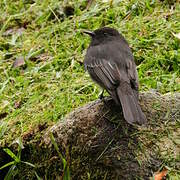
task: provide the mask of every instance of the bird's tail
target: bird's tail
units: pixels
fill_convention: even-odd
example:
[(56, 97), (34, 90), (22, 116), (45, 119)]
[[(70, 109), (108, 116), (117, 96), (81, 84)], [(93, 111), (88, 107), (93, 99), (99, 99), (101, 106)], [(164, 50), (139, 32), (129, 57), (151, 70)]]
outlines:
[(147, 121), (145, 116), (141, 109), (140, 105), (138, 104), (138, 100), (136, 95), (130, 87), (128, 88), (122, 88), (120, 85), (117, 89), (117, 94), (121, 103), (125, 120), (129, 123), (132, 124), (136, 123), (142, 125), (140, 124), (145, 124)]

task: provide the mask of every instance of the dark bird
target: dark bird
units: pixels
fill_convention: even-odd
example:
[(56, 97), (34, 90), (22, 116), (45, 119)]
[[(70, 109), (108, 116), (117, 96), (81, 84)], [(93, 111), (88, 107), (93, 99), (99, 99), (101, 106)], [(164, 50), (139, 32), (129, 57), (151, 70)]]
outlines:
[(146, 124), (146, 118), (140, 107), (138, 103), (138, 87), (139, 87), (137, 71), (132, 52), (127, 42), (123, 36), (116, 30), (112, 28), (107, 27), (103, 27), (92, 32), (90, 31), (85, 31), (83, 32), (91, 36), (91, 42), (87, 50), (84, 62), (85, 70), (87, 70), (94, 81), (109, 93), (117, 105), (121, 105), (122, 107), (124, 117), (127, 122), (131, 124), (137, 123), (138, 124)]

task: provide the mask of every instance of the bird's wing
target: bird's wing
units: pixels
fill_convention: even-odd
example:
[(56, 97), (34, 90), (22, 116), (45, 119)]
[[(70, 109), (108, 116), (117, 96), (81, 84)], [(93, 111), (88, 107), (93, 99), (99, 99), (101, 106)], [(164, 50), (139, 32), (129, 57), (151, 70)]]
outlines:
[(138, 76), (135, 63), (133, 62), (135, 61), (127, 60), (127, 74), (131, 84), (132, 88), (133, 89), (138, 91), (139, 84), (138, 80)]
[[(93, 59), (93, 57), (90, 58), (92, 59), (88, 59), (87, 63), (85, 63), (85, 69), (87, 69), (90, 75), (94, 81), (95, 81), (101, 86), (108, 90), (110, 90), (114, 89), (118, 86), (119, 82), (119, 78), (118, 77), (116, 64), (112, 63), (113, 62), (108, 61), (105, 59)], [(91, 57), (87, 57), (89, 58)]]

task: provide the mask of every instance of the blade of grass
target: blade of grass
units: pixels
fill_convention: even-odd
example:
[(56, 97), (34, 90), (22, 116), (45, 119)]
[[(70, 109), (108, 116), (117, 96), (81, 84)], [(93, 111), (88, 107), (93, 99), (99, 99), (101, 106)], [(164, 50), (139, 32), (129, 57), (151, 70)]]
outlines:
[(2, 149), (12, 158), (13, 158), (16, 163), (19, 163), (20, 161), (21, 160), (17, 157), (19, 156), (17, 156), (9, 149), (7, 148)]

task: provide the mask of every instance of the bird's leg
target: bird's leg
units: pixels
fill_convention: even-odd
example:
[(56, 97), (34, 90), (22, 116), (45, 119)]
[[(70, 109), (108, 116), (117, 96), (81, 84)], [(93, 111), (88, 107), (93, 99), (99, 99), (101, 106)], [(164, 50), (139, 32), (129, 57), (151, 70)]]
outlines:
[(103, 94), (104, 92), (104, 88), (99, 95), (99, 99), (102, 100), (106, 107), (107, 106), (108, 107), (107, 101), (105, 99)]
[(99, 99), (102, 100), (104, 99), (103, 92), (104, 94), (104, 88), (99, 95)]

